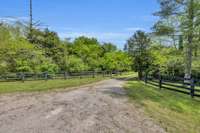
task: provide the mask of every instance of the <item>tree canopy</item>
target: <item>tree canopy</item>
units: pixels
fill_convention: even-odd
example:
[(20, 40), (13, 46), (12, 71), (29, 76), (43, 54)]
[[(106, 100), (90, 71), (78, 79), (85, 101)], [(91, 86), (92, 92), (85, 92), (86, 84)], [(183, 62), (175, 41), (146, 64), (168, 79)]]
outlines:
[(138, 31), (127, 41), (127, 45), (126, 48), (128, 53), (133, 57), (134, 63), (134, 70), (136, 70), (140, 79), (143, 77), (143, 71), (145, 71), (145, 69), (148, 69), (150, 61), (151, 61), (150, 56), (149, 50), (150, 46), (150, 39), (146, 33), (142, 31)]
[(110, 43), (106, 43), (100, 44), (96, 38), (90, 38), (82, 36), (77, 38), (73, 41), (64, 40), (60, 38), (57, 33), (48, 29), (41, 30), (34, 28), (32, 30), (31, 41), (26, 35), (26, 27), (21, 26), (17, 25), (3, 24), (0, 27), (0, 73), (21, 72), (35, 72), (33, 73), (41, 72), (47, 72), (54, 73), (66, 71), (69, 72), (96, 71), (108, 70), (112, 70), (121, 71), (130, 70), (131, 62), (130, 57), (125, 52), (118, 50), (114, 44)]

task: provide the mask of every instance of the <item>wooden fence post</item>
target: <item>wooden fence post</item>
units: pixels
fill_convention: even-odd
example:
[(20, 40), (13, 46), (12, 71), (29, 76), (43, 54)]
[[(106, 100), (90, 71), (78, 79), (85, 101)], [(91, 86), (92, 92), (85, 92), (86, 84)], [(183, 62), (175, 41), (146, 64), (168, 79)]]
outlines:
[(116, 71), (117, 75), (116, 73), (116, 76), (119, 76), (119, 71)]
[(105, 71), (102, 71), (103, 75), (104, 78), (105, 76)]
[(33, 75), (35, 81), (36, 79), (37, 81), (37, 75), (36, 71)]
[(119, 71), (121, 77), (122, 73), (120, 70), (120, 73)]
[(148, 82), (148, 75), (146, 71), (145, 73), (145, 84), (149, 83)]
[(163, 76), (159, 75), (159, 89), (162, 89), (162, 77)]
[(48, 72), (45, 72), (44, 75), (46, 82), (48, 79)]
[(191, 79), (191, 83), (190, 94), (192, 98), (194, 98), (195, 88), (195, 86), (194, 79)]
[(21, 81), (24, 82), (25, 78), (25, 77), (24, 73), (22, 73), (20, 74), (21, 78)]
[(66, 81), (67, 77), (67, 72), (64, 72), (64, 78)]
[(80, 79), (82, 79), (82, 74), (84, 73), (80, 72)]
[(95, 78), (95, 71), (93, 71), (93, 78)]

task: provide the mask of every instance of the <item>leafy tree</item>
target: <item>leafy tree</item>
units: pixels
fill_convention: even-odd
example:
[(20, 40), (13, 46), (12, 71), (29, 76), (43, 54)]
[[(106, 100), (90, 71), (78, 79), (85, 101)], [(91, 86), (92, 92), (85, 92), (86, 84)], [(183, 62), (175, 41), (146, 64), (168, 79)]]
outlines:
[(117, 51), (117, 47), (111, 43), (104, 43), (102, 46), (103, 49), (103, 53), (105, 53)]
[(130, 59), (126, 53), (117, 50), (116, 46), (110, 43), (105, 43), (102, 45), (94, 38), (82, 37), (76, 38), (72, 43), (68, 40), (61, 40), (56, 32), (51, 31), (47, 29), (43, 30), (32, 28), (31, 39), (26, 39), (26, 32), (24, 32), (26, 28), (19, 24), (13, 25), (2, 24), (0, 27), (0, 73), (13, 72), (31, 72), (36, 73), (43, 72), (56, 73), (61, 71), (78, 72), (92, 70), (129, 70), (130, 66)]
[[(44, 64), (52, 64), (56, 65), (51, 61), (51, 58), (48, 59), (43, 55), (42, 50), (41, 50), (37, 48), (23, 37), (24, 36), (16, 35), (16, 32), (12, 32), (15, 30), (10, 30), (10, 28), (6, 26), (2, 26), (1, 28), (0, 26), (0, 39), (1, 39), (0, 43), (2, 43), (0, 46), (1, 51), (0, 52), (0, 66), (4, 72), (40, 72), (45, 70), (41, 68), (43, 67), (44, 69)], [(49, 71), (47, 68), (45, 71)], [(58, 70), (53, 69), (55, 70), (54, 72)], [(46, 66), (49, 68), (51, 67)]]
[(138, 73), (139, 79), (142, 79), (143, 75), (143, 71), (148, 68), (148, 67), (151, 62), (151, 57), (149, 52), (150, 44), (150, 39), (146, 33), (142, 31), (137, 31), (127, 42), (127, 50), (129, 54), (133, 57), (133, 61), (134, 68)]
[(101, 46), (98, 41), (94, 38), (89, 38), (85, 37), (81, 36), (83, 37), (76, 38), (73, 45), (74, 54), (76, 55), (83, 60), (85, 64), (87, 64), (90, 68), (88, 69), (92, 70), (99, 69), (100, 64), (99, 61), (102, 55), (102, 50)]
[(82, 59), (74, 55), (70, 55), (72, 56), (67, 57), (67, 68), (68, 72), (81, 72), (86, 71), (90, 68), (89, 67), (88, 65), (84, 63)]
[(51, 31), (48, 29), (46, 29), (43, 31), (36, 29), (32, 29), (32, 42), (40, 49), (44, 51), (44, 55), (48, 58), (51, 58), (55, 64), (57, 64), (61, 70), (64, 70), (65, 68), (65, 61), (63, 57), (67, 56), (67, 52), (66, 48), (63, 44), (59, 37), (58, 36), (56, 32)]
[(102, 58), (102, 62), (101, 64), (103, 65), (103, 69), (105, 70), (118, 71), (126, 71), (131, 70), (131, 66), (132, 62), (131, 58), (128, 56), (129, 55), (121, 51), (115, 51), (117, 52), (112, 52), (106, 53), (104, 57)]
[[(155, 29), (161, 33), (161, 34), (165, 32), (168, 34), (171, 33), (177, 33), (182, 35), (185, 43), (185, 78), (191, 78), (192, 66), (192, 56), (195, 40), (195, 36), (196, 38), (197, 31), (196, 31), (200, 25), (199, 20), (200, 22), (200, 12), (199, 14), (200, 6), (200, 1), (198, 0), (159, 0), (161, 10), (155, 14), (158, 16), (160, 16), (160, 20), (159, 21), (155, 27), (158, 27)], [(169, 25), (170, 24), (166, 24), (169, 20), (173, 20), (173, 24)]]
[(155, 44), (153, 45), (152, 45), (150, 49), (153, 60), (153, 65), (152, 65), (150, 70), (154, 73), (158, 72), (159, 71), (162, 73), (160, 74), (165, 74), (173, 76), (181, 76), (185, 73), (183, 73), (184, 69), (183, 70), (184, 66), (183, 57), (180, 55), (182, 55), (182, 51), (180, 51), (173, 47), (165, 46)]

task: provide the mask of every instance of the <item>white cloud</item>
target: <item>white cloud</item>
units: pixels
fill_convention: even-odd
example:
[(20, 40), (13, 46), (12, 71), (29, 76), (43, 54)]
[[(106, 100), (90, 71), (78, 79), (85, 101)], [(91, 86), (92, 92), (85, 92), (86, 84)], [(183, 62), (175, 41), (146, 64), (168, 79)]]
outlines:
[(50, 26), (47, 28), (50, 28), (52, 30), (56, 30), (62, 32), (73, 32), (78, 30), (78, 28), (66, 27), (58, 26), (54, 27)]
[(59, 35), (61, 38), (72, 37), (70, 38), (75, 38), (81, 36), (94, 37), (100, 39), (98, 40), (103, 40), (108, 41), (106, 40), (121, 39), (127, 39), (130, 35), (129, 33), (115, 32), (71, 32), (67, 33), (65, 32), (61, 32), (63, 33), (59, 33)]
[(89, 37), (92, 38), (92, 37), (96, 38), (101, 42), (110, 42), (115, 44), (121, 49), (123, 49), (124, 45), (128, 39), (135, 31), (140, 30), (146, 31), (146, 29), (139, 27), (130, 27), (121, 29), (121, 31), (117, 32), (101, 32), (85, 31), (84, 29), (80, 30), (80, 28), (72, 28), (68, 27), (66, 28), (62, 27), (64, 28), (57, 28), (58, 34), (61, 38), (71, 38), (73, 40), (78, 37), (83, 36)]
[(26, 17), (13, 17), (7, 16), (9, 17), (0, 17), (0, 21), (3, 22), (11, 22), (22, 21), (26, 21), (30, 18)]
[(129, 31), (134, 32), (140, 30), (145, 31), (146, 29), (145, 28), (137, 27), (128, 27), (130, 28), (126, 28), (125, 31)]
[(131, 36), (131, 34), (127, 32), (61, 32), (59, 33), (58, 33), (61, 38), (71, 38), (73, 40), (78, 37), (83, 36), (91, 37), (91, 38), (93, 37), (98, 39), (101, 43), (104, 42), (110, 42), (116, 44), (119, 49), (123, 49), (124, 45), (125, 44), (127, 39)]

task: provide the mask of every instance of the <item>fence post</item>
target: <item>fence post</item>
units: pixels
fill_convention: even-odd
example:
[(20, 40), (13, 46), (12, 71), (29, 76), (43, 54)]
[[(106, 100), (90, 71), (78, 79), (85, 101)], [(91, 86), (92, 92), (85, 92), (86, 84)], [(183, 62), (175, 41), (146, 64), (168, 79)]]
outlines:
[(35, 81), (37, 79), (37, 75), (36, 71), (33, 75)]
[(82, 74), (84, 73), (80, 72), (80, 79), (82, 79)]
[(146, 71), (145, 73), (145, 84), (149, 83), (148, 82), (148, 75)]
[(191, 79), (191, 87), (190, 92), (191, 90), (190, 94), (192, 98), (194, 98), (195, 88), (195, 86), (194, 79)]
[(120, 70), (120, 73), (119, 71), (121, 77), (122, 73)]
[(162, 77), (163, 76), (159, 75), (159, 89), (162, 89)]
[(46, 82), (48, 79), (48, 72), (45, 72), (44, 75)]
[(67, 72), (64, 72), (64, 78), (66, 81), (67, 77)]
[(19, 75), (21, 75), (21, 81), (24, 82), (25, 78), (25, 76), (23, 72)]
[(102, 71), (103, 75), (104, 78), (105, 76), (105, 71)]
[(93, 78), (95, 78), (95, 71), (93, 71)]
[(116, 71), (117, 75), (116, 73), (116, 76), (119, 76), (119, 71)]

